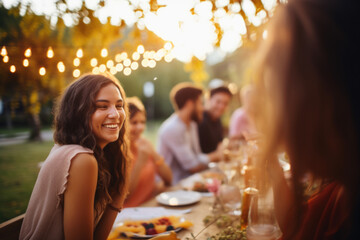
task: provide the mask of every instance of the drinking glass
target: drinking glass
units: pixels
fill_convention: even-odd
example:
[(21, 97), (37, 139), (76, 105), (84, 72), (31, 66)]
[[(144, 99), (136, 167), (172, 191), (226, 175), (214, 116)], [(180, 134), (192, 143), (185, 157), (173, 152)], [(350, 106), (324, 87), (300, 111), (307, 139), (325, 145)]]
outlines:
[(278, 225), (275, 215), (273, 202), (267, 198), (263, 197), (259, 197), (257, 198), (253, 198), (250, 205), (249, 213), (248, 217), (247, 238), (249, 240), (276, 240), (280, 238), (282, 234)]
[(218, 194), (219, 195), (219, 199), (224, 211), (228, 213), (229, 215), (240, 216), (241, 212), (241, 196), (240, 189), (236, 186), (234, 185), (224, 184), (220, 186)]

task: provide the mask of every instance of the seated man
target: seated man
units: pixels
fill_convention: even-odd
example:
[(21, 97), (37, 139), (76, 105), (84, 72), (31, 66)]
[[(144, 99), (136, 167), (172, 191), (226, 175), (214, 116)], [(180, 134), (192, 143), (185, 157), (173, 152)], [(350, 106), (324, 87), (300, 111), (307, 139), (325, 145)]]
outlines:
[(221, 118), (227, 109), (232, 96), (231, 92), (228, 88), (224, 86), (220, 86), (210, 90), (210, 96), (207, 102), (206, 109), (203, 113), (203, 119), (199, 124), (198, 122), (200, 144), (202, 152), (209, 153), (216, 150), (218, 146), (223, 140), (223, 127), (221, 122)]
[(221, 151), (217, 151), (207, 154), (202, 153), (199, 145), (198, 130), (196, 122), (201, 121), (203, 108), (202, 101), (202, 89), (196, 87), (189, 83), (180, 83), (173, 88), (170, 93), (170, 97), (175, 111), (161, 126), (159, 130), (158, 149), (159, 154), (163, 156), (166, 162), (172, 170), (173, 174), (173, 184), (176, 184), (180, 180), (192, 174), (203, 170), (207, 168), (209, 162), (219, 161), (221, 157)]

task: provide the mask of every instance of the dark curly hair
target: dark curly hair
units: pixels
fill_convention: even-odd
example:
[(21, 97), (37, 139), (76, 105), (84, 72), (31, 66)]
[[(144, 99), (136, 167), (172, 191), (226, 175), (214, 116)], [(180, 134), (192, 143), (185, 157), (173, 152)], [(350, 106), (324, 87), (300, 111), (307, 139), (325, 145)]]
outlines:
[(82, 76), (70, 84), (60, 98), (56, 105), (55, 112), (54, 126), (55, 130), (54, 135), (54, 140), (58, 145), (77, 144), (92, 150), (98, 163), (98, 176), (97, 187), (95, 195), (95, 213), (97, 217), (105, 208), (107, 203), (111, 202), (113, 194), (119, 191), (124, 200), (127, 194), (128, 172), (129, 163), (128, 156), (128, 138), (126, 132), (127, 120), (125, 119), (123, 126), (120, 130), (118, 140), (108, 144), (103, 150), (98, 146), (94, 135), (91, 128), (91, 117), (95, 110), (95, 97), (101, 89), (109, 84), (114, 84), (119, 90), (124, 101), (124, 107), (126, 116), (128, 112), (125, 92), (117, 79), (110, 74), (107, 73), (103, 74), (87, 74)]

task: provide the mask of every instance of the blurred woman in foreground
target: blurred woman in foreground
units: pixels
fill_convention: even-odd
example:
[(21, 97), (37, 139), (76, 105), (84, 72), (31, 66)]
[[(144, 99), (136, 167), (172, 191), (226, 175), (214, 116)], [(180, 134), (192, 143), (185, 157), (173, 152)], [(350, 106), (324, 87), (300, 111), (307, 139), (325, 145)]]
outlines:
[(109, 74), (98, 75), (90, 74), (81, 77), (68, 86), (58, 103), (55, 113), (55, 128), (54, 137), (55, 145), (42, 166), (32, 193), (20, 233), (20, 239), (106, 239), (117, 215), (120, 211), (127, 193), (128, 167), (126, 129), (126, 98), (124, 90), (115, 78)]
[[(360, 101), (359, 77), (360, 59), (359, 43), (360, 45), (359, 31), (354, 29), (360, 26), (358, 14), (359, 4), (354, 1), (330, 0), (291, 0), (283, 6), (279, 7), (270, 26), (268, 37), (259, 52), (260, 58), (260, 75), (256, 82), (256, 87), (259, 92), (257, 101), (258, 107), (257, 118), (258, 128), (265, 134), (263, 158), (267, 165), (273, 186), (276, 213), (284, 239), (359, 239), (360, 231), (358, 232), (360, 208), (359, 194), (360, 182), (360, 109), (357, 105)], [(302, 181), (306, 175), (311, 175), (314, 179), (322, 182), (318, 193), (305, 202)], [(281, 151), (286, 151), (290, 159), (292, 175), (292, 184), (288, 185), (284, 178), (281, 167), (274, 156)]]
[[(128, 99), (130, 126), (130, 148), (132, 155), (132, 171), (130, 180), (131, 184), (129, 187), (129, 196), (125, 202), (125, 207), (134, 207), (139, 205), (149, 199), (164, 188), (164, 185), (170, 185), (172, 181), (172, 174), (171, 170), (164, 161), (164, 158), (156, 152), (151, 142), (142, 136), (142, 134), (146, 127), (146, 111), (144, 106), (138, 97), (132, 97)], [(160, 181), (156, 181), (156, 175), (160, 176)]]

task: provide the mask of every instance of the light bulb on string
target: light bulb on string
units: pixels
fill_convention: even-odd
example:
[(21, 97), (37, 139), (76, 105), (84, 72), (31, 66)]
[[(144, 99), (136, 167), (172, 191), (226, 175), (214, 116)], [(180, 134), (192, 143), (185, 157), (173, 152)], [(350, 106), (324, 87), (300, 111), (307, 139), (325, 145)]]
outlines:
[(102, 73), (104, 73), (106, 70), (106, 65), (105, 64), (101, 64), (99, 67), (99, 71)]
[(164, 45), (164, 48), (169, 51), (170, 50), (171, 50), (173, 46), (172, 45), (170, 42), (166, 42)]
[(24, 55), (24, 56), (28, 58), (32, 56), (31, 55), (32, 53), (30, 48), (29, 48), (25, 50)]
[(79, 77), (81, 73), (79, 69), (75, 69), (73, 72), (73, 77), (75, 78)]
[(16, 69), (15, 65), (11, 65), (10, 68), (10, 72), (14, 73), (16, 70)]
[(103, 57), (104, 58), (108, 56), (108, 50), (105, 48), (104, 47), (101, 51), (101, 57)]
[(8, 57), (7, 55), (3, 57), (3, 62), (5, 63), (9, 62), (9, 55)]
[(132, 70), (134, 70), (138, 69), (139, 64), (136, 62), (132, 62), (130, 66)]
[(93, 67), (95, 67), (98, 63), (97, 59), (96, 58), (92, 58), (90, 61), (90, 65)]
[(129, 59), (125, 59), (123, 63), (125, 67), (129, 67), (131, 64), (131, 60)]
[(150, 60), (148, 66), (151, 68), (155, 68), (156, 64), (156, 61), (154, 60)]
[(75, 58), (73, 61), (73, 65), (76, 67), (78, 67), (80, 64), (80, 59), (79, 58)]
[(149, 64), (149, 60), (146, 58), (141, 61), (141, 65), (144, 67), (148, 67)]
[(99, 67), (94, 67), (92, 71), (93, 74), (99, 74), (100, 72)]
[(78, 58), (82, 58), (83, 56), (83, 51), (80, 47), (77, 51), (76, 55)]
[(125, 76), (129, 76), (130, 75), (132, 71), (131, 68), (127, 67), (126, 67), (123, 72)]
[(42, 76), (44, 76), (46, 73), (46, 71), (45, 67), (41, 67), (39, 70), (39, 74)]
[(52, 48), (53, 47), (49, 47), (47, 53), (47, 57), (49, 58), (53, 58), (54, 56), (54, 52)]
[(141, 54), (143, 54), (145, 50), (143, 45), (139, 45), (137, 48), (137, 52)]
[(6, 56), (7, 55), (7, 51), (5, 46), (3, 46), (1, 50), (1, 56)]
[(109, 69), (114, 66), (114, 62), (112, 60), (108, 60), (106, 64), (107, 68), (109, 68)]
[(122, 71), (124, 67), (123, 68), (123, 64), (119, 63), (116, 65), (116, 68), (117, 72), (121, 72)]
[(64, 72), (65, 70), (65, 66), (63, 62), (61, 61), (59, 61), (57, 65), (58, 71), (60, 72)]
[(110, 72), (113, 76), (114, 75), (117, 73), (116, 66), (115, 68), (114, 66), (110, 68)]
[(24, 59), (23, 61), (23, 65), (24, 67), (28, 67), (29, 65), (29, 60), (28, 59)]
[(140, 53), (138, 52), (134, 52), (132, 55), (132, 59), (135, 61), (139, 60), (140, 58)]

